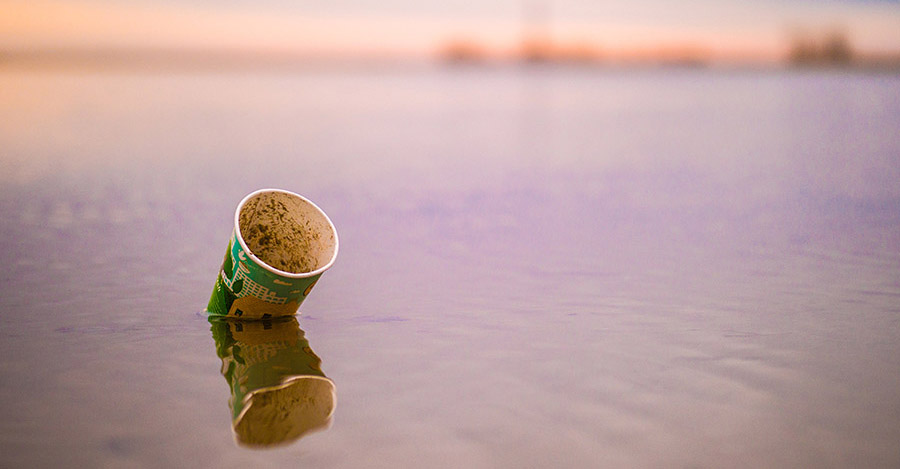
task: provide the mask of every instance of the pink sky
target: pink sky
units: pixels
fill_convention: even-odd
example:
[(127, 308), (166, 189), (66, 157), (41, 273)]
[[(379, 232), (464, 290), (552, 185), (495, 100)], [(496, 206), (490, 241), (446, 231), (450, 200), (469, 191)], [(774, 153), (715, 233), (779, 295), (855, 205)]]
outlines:
[(436, 5), (400, 1), (368, 2), (361, 0), (306, 7), (276, 0), (253, 2), (204, 2), (199, 0), (176, 2), (69, 0), (0, 0), (0, 48), (11, 49), (127, 47), (248, 49), (279, 50), (321, 54), (430, 56), (448, 41), (460, 38), (472, 39), (496, 51), (513, 51), (521, 39), (528, 5), (538, 5), (540, 23), (554, 41), (592, 44), (610, 53), (668, 47), (701, 46), (715, 57), (744, 56), (776, 57), (784, 52), (789, 29), (796, 26), (816, 30), (840, 27), (847, 31), (856, 49), (867, 52), (900, 52), (900, 6), (892, 2), (782, 2), (766, 1), (752, 2), (689, 0), (676, 5), (662, 0), (644, 0), (632, 2), (590, 2), (583, 0), (531, 3), (498, 0), (469, 7), (459, 1)]

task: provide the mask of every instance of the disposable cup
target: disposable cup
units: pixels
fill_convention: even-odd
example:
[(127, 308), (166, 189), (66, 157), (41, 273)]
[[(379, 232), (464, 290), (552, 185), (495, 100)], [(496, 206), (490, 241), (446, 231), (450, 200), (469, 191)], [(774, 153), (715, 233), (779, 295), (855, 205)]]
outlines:
[(326, 270), (332, 266), (337, 256), (339, 243), (336, 229), (326, 214), (311, 201), (295, 193), (278, 189), (262, 189), (247, 195), (240, 203), (235, 211), (233, 232), (207, 308), (211, 315), (235, 317), (246, 319), (262, 319), (293, 315)]

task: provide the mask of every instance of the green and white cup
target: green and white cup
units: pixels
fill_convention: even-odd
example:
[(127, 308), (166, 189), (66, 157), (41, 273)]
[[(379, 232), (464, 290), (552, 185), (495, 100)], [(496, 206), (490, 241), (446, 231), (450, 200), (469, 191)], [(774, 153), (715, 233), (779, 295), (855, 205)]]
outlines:
[(234, 317), (246, 319), (262, 319), (294, 315), (324, 272), (333, 265), (338, 253), (338, 235), (331, 221), (321, 209), (309, 200), (295, 193), (277, 189), (263, 189), (247, 195), (240, 203), (235, 211), (233, 232), (207, 308), (211, 315)]

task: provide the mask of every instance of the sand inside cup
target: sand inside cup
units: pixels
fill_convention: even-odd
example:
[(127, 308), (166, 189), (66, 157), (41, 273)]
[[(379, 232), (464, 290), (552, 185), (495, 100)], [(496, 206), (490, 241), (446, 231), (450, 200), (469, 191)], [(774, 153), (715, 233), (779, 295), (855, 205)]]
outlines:
[(262, 193), (246, 201), (239, 213), (239, 233), (252, 253), (269, 266), (285, 272), (300, 274), (314, 271), (328, 264), (334, 255), (336, 244), (336, 239), (332, 226), (325, 215), (316, 207), (307, 201), (292, 194), (272, 191)]

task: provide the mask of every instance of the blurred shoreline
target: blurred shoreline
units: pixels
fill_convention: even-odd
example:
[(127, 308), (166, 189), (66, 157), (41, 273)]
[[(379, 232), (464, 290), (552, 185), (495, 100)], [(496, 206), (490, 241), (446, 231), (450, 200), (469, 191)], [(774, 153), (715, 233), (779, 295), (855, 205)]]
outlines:
[(794, 48), (785, 57), (775, 60), (752, 57), (714, 58), (702, 48), (678, 47), (631, 51), (622, 53), (602, 53), (586, 46), (564, 47), (533, 45), (505, 54), (490, 53), (474, 44), (463, 42), (451, 42), (434, 54), (420, 57), (392, 54), (342, 55), (284, 51), (215, 49), (115, 48), (58, 48), (19, 50), (0, 49), (0, 69), (70, 70), (74, 69), (156, 71), (250, 71), (255, 70), (288, 71), (315, 68), (397, 68), (433, 65), (473, 68), (496, 68), (544, 66), (554, 67), (611, 69), (632, 68), (688, 68), (777, 70), (790, 69), (847, 70), (869, 72), (900, 72), (900, 54), (850, 54), (843, 49), (818, 51), (804, 42), (806, 49)]
[(0, 50), (0, 68), (60, 70), (76, 69), (155, 71), (222, 71), (261, 70), (286, 71), (324, 66), (334, 67), (393, 66), (409, 63), (409, 60), (389, 55), (377, 56), (340, 56), (278, 51), (186, 48), (173, 49), (163, 48), (49, 48), (28, 50)]

